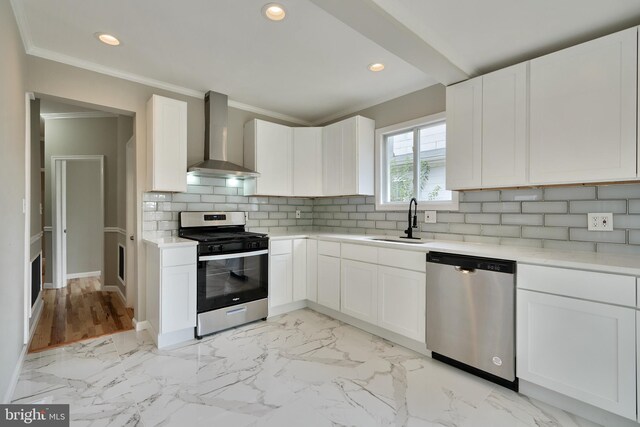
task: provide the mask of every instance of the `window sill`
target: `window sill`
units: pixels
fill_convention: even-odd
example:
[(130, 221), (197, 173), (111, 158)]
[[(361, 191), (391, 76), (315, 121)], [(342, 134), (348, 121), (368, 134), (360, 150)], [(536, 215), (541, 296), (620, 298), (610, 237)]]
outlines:
[[(458, 211), (459, 207), (459, 203), (457, 199), (452, 201), (431, 202), (424, 201), (422, 202), (418, 201), (418, 211)], [(409, 203), (381, 203), (376, 200), (376, 211), (405, 211), (408, 209)]]

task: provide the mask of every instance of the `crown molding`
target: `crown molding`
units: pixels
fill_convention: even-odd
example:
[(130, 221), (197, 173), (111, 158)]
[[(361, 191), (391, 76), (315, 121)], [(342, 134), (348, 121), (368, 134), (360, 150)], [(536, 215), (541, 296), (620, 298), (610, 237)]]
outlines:
[(331, 121), (363, 110), (400, 97), (438, 84), (438, 82), (428, 81), (426, 82), (418, 83), (414, 85), (395, 91), (383, 97), (357, 105), (314, 121), (310, 124), (313, 126), (321, 125)]
[(41, 113), (40, 115), (43, 119), (47, 120), (58, 119), (76, 119), (99, 118), (114, 118), (118, 116), (112, 113), (95, 111), (96, 112), (76, 112), (54, 113)]
[(23, 3), (21, 0), (10, 0), (10, 1), (14, 15), (23, 44), (26, 53), (28, 53), (34, 46), (31, 36), (31, 32), (27, 21)]
[(250, 112), (263, 115), (282, 120), (301, 125), (307, 126), (311, 126), (313, 124), (311, 122), (292, 116), (261, 108), (238, 102), (239, 101), (229, 100), (228, 102), (228, 106)]

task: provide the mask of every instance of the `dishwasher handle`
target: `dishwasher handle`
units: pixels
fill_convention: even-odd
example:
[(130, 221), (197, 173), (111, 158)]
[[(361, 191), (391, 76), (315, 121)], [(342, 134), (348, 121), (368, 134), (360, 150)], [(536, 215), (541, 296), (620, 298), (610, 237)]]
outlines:
[(428, 269), (428, 264), (441, 264), (453, 266), (458, 271), (462, 273), (469, 274), (481, 270), (489, 271), (498, 273), (515, 274), (516, 266), (516, 261), (471, 256), (439, 252), (428, 252), (426, 258)]

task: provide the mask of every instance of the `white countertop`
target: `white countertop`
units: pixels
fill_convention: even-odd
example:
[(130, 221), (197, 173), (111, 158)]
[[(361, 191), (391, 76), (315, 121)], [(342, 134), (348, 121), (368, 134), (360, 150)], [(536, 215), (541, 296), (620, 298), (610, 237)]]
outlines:
[(142, 236), (145, 243), (155, 245), (160, 248), (171, 247), (182, 247), (197, 246), (198, 242), (193, 240), (176, 237), (157, 237), (149, 235)]
[(287, 234), (269, 234), (270, 240), (277, 240), (303, 238), (312, 238), (320, 240), (364, 244), (372, 246), (424, 252), (437, 251), (448, 252), (467, 255), (496, 258), (511, 260), (521, 263), (542, 265), (595, 271), (640, 276), (640, 256), (609, 254), (586, 252), (576, 252), (539, 248), (520, 247), (474, 243), (452, 242), (437, 240), (426, 240), (421, 244), (417, 244), (374, 241), (373, 238), (392, 238), (392, 236), (385, 236), (338, 234), (315, 232), (310, 231)]

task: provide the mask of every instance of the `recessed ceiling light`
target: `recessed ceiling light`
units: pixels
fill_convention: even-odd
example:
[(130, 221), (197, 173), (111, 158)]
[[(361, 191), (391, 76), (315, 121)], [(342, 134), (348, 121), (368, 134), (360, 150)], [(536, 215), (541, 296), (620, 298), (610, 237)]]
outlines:
[(277, 3), (270, 3), (265, 5), (262, 9), (262, 11), (266, 18), (273, 21), (280, 21), (284, 19), (286, 15), (286, 11), (282, 5)]
[(368, 66), (368, 69), (373, 72), (378, 72), (384, 70), (385, 67), (384, 64), (380, 63), (373, 63)]
[(112, 46), (116, 46), (120, 45), (120, 41), (114, 36), (110, 34), (97, 32), (99, 33), (95, 33), (95, 35), (99, 40), (105, 44)]

